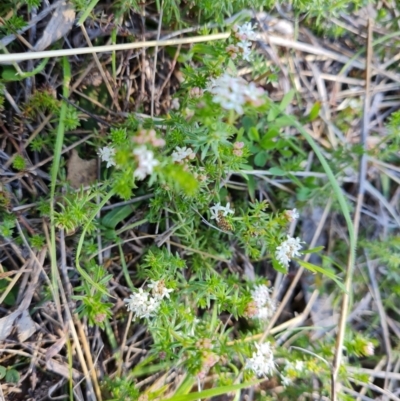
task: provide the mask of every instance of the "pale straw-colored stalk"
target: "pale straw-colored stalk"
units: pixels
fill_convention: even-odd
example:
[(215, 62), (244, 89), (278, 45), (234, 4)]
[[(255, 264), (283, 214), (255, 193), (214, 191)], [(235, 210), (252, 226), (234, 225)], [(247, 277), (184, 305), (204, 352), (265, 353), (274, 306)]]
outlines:
[(123, 50), (161, 46), (171, 46), (183, 44), (190, 44), (225, 39), (227, 39), (230, 35), (229, 31), (228, 33), (222, 33), (184, 38), (173, 39), (136, 42), (120, 44), (78, 48), (53, 50), (36, 52), (31, 52), (8, 54), (4, 54), (0, 55), (0, 64), (5, 63), (29, 60), (55, 57), (80, 55), (85, 54), (107, 52)]

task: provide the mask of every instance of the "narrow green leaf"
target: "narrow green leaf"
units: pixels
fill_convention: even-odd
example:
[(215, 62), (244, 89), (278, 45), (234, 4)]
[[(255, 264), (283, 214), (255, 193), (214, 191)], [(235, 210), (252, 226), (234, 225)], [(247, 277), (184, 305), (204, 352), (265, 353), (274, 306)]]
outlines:
[(86, 20), (89, 15), (97, 4), (99, 0), (92, 0), (80, 17), (77, 23), (77, 26), (79, 26), (83, 24)]
[(116, 225), (118, 224), (132, 213), (136, 208), (135, 206), (131, 205), (124, 205), (126, 206), (119, 207), (114, 209), (105, 215), (101, 220), (103, 225), (108, 228), (115, 229)]
[(196, 43), (198, 44), (193, 45), (192, 49), (192, 53), (197, 54), (205, 54), (217, 57), (219, 56), (219, 52), (212, 46), (200, 43)]
[(297, 261), (301, 266), (310, 271), (314, 273), (319, 273), (331, 279), (340, 287), (343, 292), (346, 292), (345, 288), (343, 284), (340, 280), (335, 274), (335, 273), (331, 271), (302, 260), (297, 260)]
[(262, 380), (252, 382), (226, 386), (219, 387), (198, 392), (191, 393), (183, 395), (179, 395), (166, 399), (160, 401), (195, 401), (201, 399), (209, 398), (220, 395), (230, 393), (230, 392), (253, 386), (261, 382)]
[(290, 90), (285, 94), (279, 106), (280, 111), (284, 111), (287, 107), (292, 101), (294, 97), (295, 93), (295, 90), (293, 89)]
[(324, 249), (326, 247), (322, 246), (318, 246), (320, 247), (317, 247), (310, 249), (302, 251), (303, 254), (316, 253)]
[(258, 142), (260, 140), (260, 136), (258, 131), (256, 127), (252, 126), (248, 131), (248, 135), (250, 139)]
[(321, 104), (318, 100), (313, 106), (310, 111), (310, 112), (307, 116), (307, 120), (310, 121), (314, 121), (319, 115), (319, 113), (321, 108)]
[(280, 112), (279, 108), (275, 107), (274, 107), (270, 109), (267, 117), (267, 121), (270, 122), (275, 121), (281, 112)]
[(37, 67), (30, 72), (24, 72), (23, 74), (19, 75), (13, 66), (5, 66), (2, 73), (2, 78), (6, 81), (19, 81), (29, 77), (31, 77), (39, 73), (43, 70), (47, 63), (49, 59), (45, 58), (39, 63)]

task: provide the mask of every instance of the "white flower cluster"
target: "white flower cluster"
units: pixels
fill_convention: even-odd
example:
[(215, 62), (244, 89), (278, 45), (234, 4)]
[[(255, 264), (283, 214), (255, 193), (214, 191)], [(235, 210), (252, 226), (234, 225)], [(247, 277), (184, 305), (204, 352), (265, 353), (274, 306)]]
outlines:
[(255, 39), (256, 33), (255, 35), (254, 29), (257, 28), (257, 24), (253, 25), (252, 26), (251, 22), (247, 22), (240, 26), (234, 26), (235, 36), (240, 40), (255, 40)]
[(263, 97), (264, 93), (263, 89), (257, 87), (253, 82), (249, 83), (241, 77), (234, 77), (226, 73), (215, 79), (210, 80), (207, 90), (214, 95), (213, 102), (218, 103), (227, 110), (234, 110), (240, 115), (244, 113), (243, 106), (247, 104), (257, 107), (261, 106), (266, 101)]
[(173, 161), (177, 163), (181, 163), (186, 160), (195, 158), (195, 154), (191, 148), (183, 147), (182, 148), (177, 146), (171, 156), (172, 156)]
[(154, 159), (154, 153), (146, 148), (146, 146), (141, 146), (132, 151), (135, 156), (138, 164), (138, 166), (134, 173), (134, 177), (142, 181), (146, 176), (151, 174), (153, 172), (153, 168), (159, 164), (158, 160)]
[(106, 146), (98, 150), (98, 155), (101, 159), (103, 162), (107, 162), (106, 168), (107, 167), (108, 168), (112, 166), (115, 166), (115, 162), (114, 158), (115, 154), (115, 149), (111, 146)]
[(287, 235), (287, 240), (284, 241), (276, 248), (275, 257), (279, 263), (281, 263), (284, 267), (288, 268), (290, 260), (294, 257), (300, 257), (302, 252), (299, 252), (302, 247), (300, 238), (294, 238)]
[(268, 341), (267, 343), (259, 344), (256, 343), (257, 352), (253, 352), (252, 358), (248, 359), (245, 366), (246, 369), (251, 369), (258, 376), (267, 376), (271, 374), (275, 368), (273, 351), (272, 350), (271, 345)]
[(216, 219), (218, 222), (219, 218), (219, 212), (221, 211), (224, 217), (225, 217), (229, 214), (234, 214), (234, 209), (233, 211), (230, 207), (230, 202), (227, 202), (226, 206), (221, 206), (220, 202), (218, 202), (218, 203), (211, 207), (210, 208), (211, 215), (211, 219)]
[(133, 311), (136, 317), (143, 318), (149, 318), (155, 315), (157, 312), (164, 297), (169, 299), (169, 293), (173, 291), (172, 289), (167, 289), (163, 281), (151, 281), (148, 287), (152, 290), (151, 293), (144, 291), (141, 287), (137, 292), (133, 294), (128, 298), (124, 299), (128, 311)]
[(270, 296), (270, 292), (269, 288), (265, 285), (259, 285), (251, 292), (252, 298), (256, 307), (255, 313), (253, 317), (262, 320), (266, 320), (270, 319), (273, 315), (276, 309), (276, 304)]
[(235, 33), (234, 35), (239, 42), (235, 45), (232, 44), (227, 47), (226, 50), (230, 55), (233, 60), (240, 54), (245, 61), (250, 61), (251, 55), (251, 47), (252, 45), (251, 40), (255, 40), (255, 33), (253, 30), (256, 26), (255, 24), (253, 28), (252, 23), (248, 22), (240, 26), (234, 26), (233, 29)]

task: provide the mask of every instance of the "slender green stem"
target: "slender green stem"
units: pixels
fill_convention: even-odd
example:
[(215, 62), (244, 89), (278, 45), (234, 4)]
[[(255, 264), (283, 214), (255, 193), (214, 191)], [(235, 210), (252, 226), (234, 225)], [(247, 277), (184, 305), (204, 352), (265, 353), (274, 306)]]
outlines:
[[(65, 129), (65, 121), (67, 109), (67, 103), (62, 100), (56, 140), (54, 151), (54, 157), (51, 172), (50, 199), (50, 237), (51, 245), (50, 249), (52, 290), (54, 299), (57, 305), (60, 305), (60, 301), (58, 291), (57, 269), (56, 240), (55, 224), (54, 220), (55, 216), (55, 212), (54, 208), (55, 204), (55, 192), (60, 162)], [(68, 99), (69, 93), (69, 86), (71, 78), (71, 72), (69, 63), (67, 58), (63, 57), (63, 71), (64, 75), (63, 86), (63, 96)]]
[(125, 260), (124, 255), (121, 244), (120, 243), (118, 244), (120, 255), (121, 263), (124, 276), (126, 281), (128, 285), (132, 291), (136, 288), (135, 287), (131, 280), (127, 267)]

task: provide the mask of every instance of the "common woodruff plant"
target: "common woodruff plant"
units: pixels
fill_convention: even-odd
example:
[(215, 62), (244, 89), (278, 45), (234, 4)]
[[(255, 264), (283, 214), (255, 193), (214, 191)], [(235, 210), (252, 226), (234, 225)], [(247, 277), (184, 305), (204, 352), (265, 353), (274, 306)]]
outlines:
[[(145, 211), (144, 220), (164, 234), (159, 247), (150, 247), (142, 258), (135, 272), (126, 272), (131, 295), (125, 298), (126, 314), (130, 312), (134, 321), (145, 324), (153, 339), (151, 358), (158, 358), (184, 370), (200, 383), (210, 374), (215, 373), (219, 385), (230, 385), (239, 381), (251, 382), (258, 377), (277, 377), (288, 394), (292, 394), (294, 384), (305, 391), (312, 389), (312, 377), (318, 376), (325, 386), (323, 391), (329, 396), (330, 367), (325, 361), (332, 358), (334, 344), (313, 344), (313, 354), (281, 347), (270, 334), (266, 339), (261, 336), (279, 306), (272, 295), (273, 291), (268, 280), (238, 268), (239, 259), (256, 263), (263, 260), (280, 273), (287, 273), (291, 262), (298, 263), (308, 246), (300, 238), (289, 234), (289, 225), (300, 217), (297, 209), (284, 204), (289, 199), (282, 196), (282, 210), (273, 210), (266, 200), (256, 200), (260, 188), (250, 173), (255, 166), (266, 167), (275, 153), (291, 158), (293, 163), (301, 163), (294, 153), (296, 139), (281, 135), (282, 128), (288, 125), (284, 111), (291, 98), (289, 93), (279, 105), (272, 102), (263, 88), (239, 75), (236, 66), (240, 62), (253, 60), (252, 50), (255, 26), (248, 22), (234, 27), (229, 42), (194, 46), (186, 59), (202, 63), (195, 70), (190, 62), (183, 69), (185, 80), (174, 102), (175, 110), (163, 119), (144, 119), (131, 115), (120, 126), (112, 128), (97, 151), (103, 165), (104, 189), (111, 195), (128, 200), (138, 191), (151, 190), (153, 195)], [(111, 277), (93, 261), (87, 263), (90, 280), (76, 290), (80, 315), (88, 315), (90, 323), (103, 326), (110, 315), (111, 302), (107, 297), (107, 284)], [(367, 338), (348, 339), (348, 354), (371, 355), (374, 346)], [(86, 224), (94, 230), (101, 222), (87, 220)], [(118, 242), (116, 231), (105, 241)], [(90, 242), (82, 256), (90, 258)], [(306, 335), (298, 339), (300, 345), (307, 341)], [(70, 207), (67, 201), (62, 208)]]

